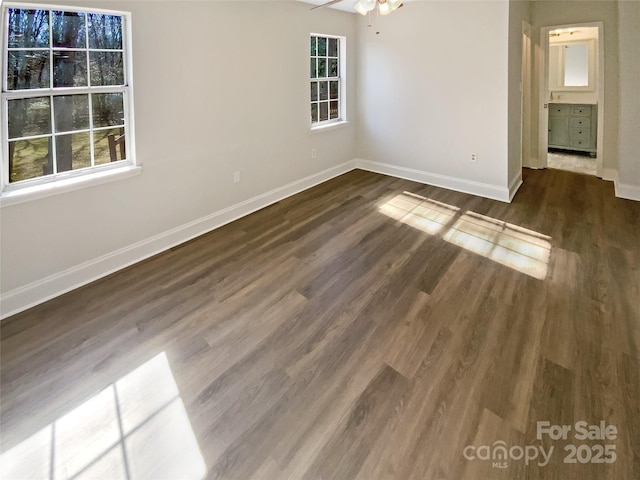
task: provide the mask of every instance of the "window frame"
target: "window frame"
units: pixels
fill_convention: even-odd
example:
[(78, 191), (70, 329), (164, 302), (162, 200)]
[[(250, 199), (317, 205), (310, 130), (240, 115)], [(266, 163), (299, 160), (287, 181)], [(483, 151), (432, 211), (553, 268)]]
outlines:
[[(346, 40), (345, 36), (311, 32), (309, 36), (308, 47), (313, 37), (329, 38), (338, 39), (338, 77), (311, 77), (309, 71), (309, 91), (308, 95), (309, 121), (311, 131), (327, 129), (339, 125), (348, 123), (347, 116), (346, 67), (346, 59), (347, 53)], [(311, 117), (311, 108), (312, 104), (316, 103), (320, 106), (320, 100), (312, 101), (311, 96), (310, 87), (312, 83), (320, 81), (338, 81), (338, 117), (333, 119), (319, 120), (315, 123)], [(318, 58), (318, 55), (312, 56), (309, 50), (307, 57), (309, 61), (313, 58)]]
[[(16, 203), (16, 196), (23, 194), (38, 198), (62, 191), (80, 189), (83, 182), (87, 185), (104, 183), (105, 179), (124, 178), (139, 173), (140, 168), (136, 163), (133, 87), (132, 37), (131, 12), (87, 7), (14, 2), (3, 2), (0, 13), (2, 23), (0, 27), (0, 47), (2, 51), (2, 76), (0, 96), (0, 107), (3, 119), (0, 128), (0, 135), (2, 158), (0, 164), (0, 199), (3, 205)], [(54, 87), (51, 77), (49, 87), (18, 90), (7, 90), (9, 49), (8, 45), (9, 9), (60, 11), (89, 14), (100, 14), (118, 16), (122, 18), (122, 50), (114, 50), (123, 54), (123, 85), (110, 85), (71, 87)], [(8, 108), (9, 100), (42, 97), (54, 98), (63, 95), (87, 95), (101, 93), (122, 93), (124, 123), (122, 127), (94, 127), (92, 119), (88, 128), (70, 132), (69, 133), (93, 132), (123, 127), (127, 152), (126, 159), (62, 172), (56, 172), (56, 162), (53, 162), (54, 173), (10, 183), (9, 154)], [(23, 138), (53, 138), (57, 133), (52, 122), (51, 134), (28, 136)], [(51, 42), (47, 48), (33, 48), (33, 50), (57, 51), (52, 47)], [(80, 50), (88, 53), (99, 49), (88, 48), (88, 43)], [(87, 78), (89, 82), (90, 66), (87, 62)], [(53, 104), (50, 110), (53, 118)], [(88, 117), (93, 116), (91, 109)], [(53, 68), (50, 57), (50, 69)]]

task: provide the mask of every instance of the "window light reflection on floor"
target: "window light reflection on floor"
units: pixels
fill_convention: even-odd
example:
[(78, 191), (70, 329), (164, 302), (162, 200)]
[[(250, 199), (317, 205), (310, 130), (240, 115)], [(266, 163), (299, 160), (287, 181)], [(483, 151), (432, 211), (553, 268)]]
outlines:
[(459, 208), (419, 196), (406, 191), (391, 199), (380, 207), (379, 211), (388, 216), (418, 229), (424, 232), (432, 235), (436, 234), (453, 219), (459, 210)]
[(167, 478), (200, 479), (206, 474), (206, 467), (164, 351), (84, 403), (0, 456), (0, 478), (80, 479), (87, 478)]
[(404, 191), (379, 207), (379, 211), (387, 216), (418, 229), (431, 235), (440, 234), (444, 240), (503, 265), (538, 279), (546, 279), (551, 248), (550, 237), (512, 224), (470, 211), (461, 214), (460, 208)]
[(472, 212), (465, 212), (443, 236), (444, 239), (469, 251), (479, 254), (496, 262), (541, 280), (546, 277), (551, 247), (548, 237), (527, 229)]

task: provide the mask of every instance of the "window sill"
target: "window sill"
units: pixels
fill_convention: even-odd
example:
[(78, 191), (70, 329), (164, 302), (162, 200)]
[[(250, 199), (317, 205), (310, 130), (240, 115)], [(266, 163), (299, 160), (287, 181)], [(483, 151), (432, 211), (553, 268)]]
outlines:
[(5, 192), (0, 195), (0, 207), (4, 207), (19, 204), (59, 194), (93, 186), (139, 175), (142, 169), (142, 166), (129, 166), (107, 170), (89, 175), (85, 175), (77, 177), (60, 180), (50, 183), (36, 185), (16, 190)]
[(314, 126), (310, 128), (310, 133), (317, 133), (331, 130), (339, 128), (346, 126), (350, 122), (345, 120), (346, 121), (341, 121), (333, 123), (326, 124), (318, 126)]

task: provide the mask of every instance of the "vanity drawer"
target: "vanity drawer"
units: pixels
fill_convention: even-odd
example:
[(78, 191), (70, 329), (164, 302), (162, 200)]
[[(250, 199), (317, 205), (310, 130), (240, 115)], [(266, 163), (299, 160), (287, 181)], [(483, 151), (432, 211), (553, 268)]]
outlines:
[(587, 128), (587, 129), (591, 127), (591, 118), (589, 117), (573, 117), (569, 119), (569, 127), (572, 128), (576, 128), (580, 127)]
[(571, 138), (569, 143), (571, 147), (573, 147), (583, 149), (587, 149), (592, 148), (591, 143), (589, 139)]
[(571, 128), (569, 137), (572, 142), (578, 141), (579, 140), (583, 140), (587, 143), (591, 141), (591, 130), (588, 128)]
[(571, 110), (571, 105), (553, 104), (549, 104), (549, 115), (553, 117), (560, 116), (567, 116), (570, 114)]
[(571, 115), (574, 116), (584, 116), (589, 117), (591, 114), (591, 106), (587, 105), (585, 106), (572, 106), (571, 109)]

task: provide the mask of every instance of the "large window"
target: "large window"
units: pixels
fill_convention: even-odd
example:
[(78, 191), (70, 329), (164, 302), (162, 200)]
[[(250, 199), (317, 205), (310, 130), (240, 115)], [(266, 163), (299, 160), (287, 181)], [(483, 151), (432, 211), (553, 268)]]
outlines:
[(345, 38), (311, 34), (310, 45), (310, 109), (312, 126), (319, 126), (345, 120), (344, 109), (344, 46)]
[(80, 175), (94, 174), (98, 171), (133, 164), (131, 121), (131, 83), (129, 63), (130, 47), (127, 26), (128, 14), (93, 10), (43, 9), (13, 4), (3, 8), (2, 146), (3, 150), (2, 181), (3, 191)]

